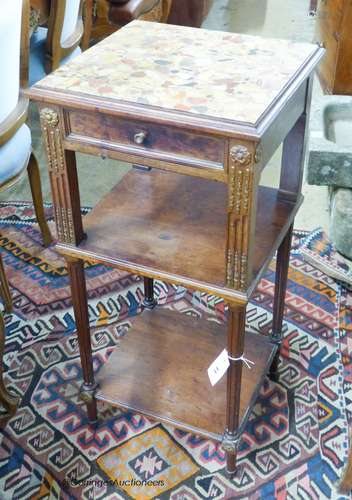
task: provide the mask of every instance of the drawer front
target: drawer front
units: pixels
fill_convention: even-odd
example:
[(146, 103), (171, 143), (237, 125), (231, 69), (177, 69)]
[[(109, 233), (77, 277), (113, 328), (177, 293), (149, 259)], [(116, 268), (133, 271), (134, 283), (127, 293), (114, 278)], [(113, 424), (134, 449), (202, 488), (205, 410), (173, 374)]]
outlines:
[(198, 164), (208, 168), (223, 169), (224, 159), (225, 139), (186, 131), (175, 127), (116, 117), (100, 113), (95, 113), (72, 110), (66, 112), (67, 139), (84, 142), (89, 144), (90, 140), (99, 141), (102, 149), (105, 147), (144, 157), (159, 157), (164, 160), (171, 162), (187, 164)]

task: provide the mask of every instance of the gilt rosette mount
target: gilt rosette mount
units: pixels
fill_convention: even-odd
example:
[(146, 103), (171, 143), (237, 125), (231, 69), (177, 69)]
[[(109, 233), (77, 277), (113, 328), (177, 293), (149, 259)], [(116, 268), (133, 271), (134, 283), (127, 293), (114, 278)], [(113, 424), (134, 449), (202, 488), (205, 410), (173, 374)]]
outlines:
[(59, 118), (57, 112), (50, 108), (43, 108), (40, 113), (40, 117), (43, 122), (49, 127), (51, 128), (55, 128), (58, 124), (59, 122)]

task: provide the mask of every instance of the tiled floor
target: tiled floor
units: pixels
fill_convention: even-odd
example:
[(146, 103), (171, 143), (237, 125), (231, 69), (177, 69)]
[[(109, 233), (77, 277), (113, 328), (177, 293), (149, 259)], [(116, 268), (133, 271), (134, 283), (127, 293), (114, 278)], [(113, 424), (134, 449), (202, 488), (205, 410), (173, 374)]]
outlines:
[[(215, 0), (213, 8), (204, 24), (205, 28), (252, 34), (268, 37), (289, 38), (299, 41), (312, 41), (314, 31), (314, 19), (307, 17), (309, 2), (305, 0), (246, 0)], [(78, 155), (78, 164), (82, 205), (90, 206), (95, 204), (117, 181), (130, 167), (125, 164), (82, 155)], [(311, 230), (320, 225), (327, 229), (328, 225), (328, 204), (327, 191), (324, 187), (310, 186), (304, 183), (303, 190), (305, 197), (305, 201), (296, 219), (295, 228)], [(50, 189), (40, 135), (40, 131), (36, 111), (32, 110), (30, 121), (32, 131), (34, 148), (41, 166), (43, 191), (45, 200), (50, 202)], [(23, 201), (31, 199), (27, 178), (25, 177), (16, 186), (0, 195), (0, 200), (19, 200)], [(274, 156), (265, 170), (262, 177), (262, 182), (269, 185), (277, 183), (279, 174), (280, 154), (279, 150)], [(319, 83), (315, 82), (313, 97), (313, 106), (320, 93)]]

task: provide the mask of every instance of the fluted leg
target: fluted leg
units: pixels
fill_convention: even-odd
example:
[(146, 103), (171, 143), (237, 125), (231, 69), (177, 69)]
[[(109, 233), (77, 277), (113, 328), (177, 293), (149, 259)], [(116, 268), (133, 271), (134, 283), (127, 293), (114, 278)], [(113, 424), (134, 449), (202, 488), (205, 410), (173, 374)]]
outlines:
[(71, 283), (71, 289), (73, 306), (76, 324), (84, 382), (81, 391), (81, 396), (87, 407), (88, 418), (91, 423), (97, 422), (97, 407), (96, 400), (94, 396), (97, 386), (94, 379), (93, 362), (89, 323), (89, 318), (87, 297), (86, 284), (84, 272), (84, 264), (82, 260), (71, 259), (67, 259), (67, 265)]
[[(226, 419), (227, 425), (222, 442), (222, 446), (226, 453), (226, 472), (230, 477), (234, 475), (236, 468), (237, 453), (239, 442), (239, 433), (238, 435), (240, 402), (242, 370), (242, 361), (238, 360), (231, 360), (227, 375), (227, 414)], [(228, 354), (233, 358), (239, 358), (243, 355), (244, 344), (246, 308), (246, 306), (234, 306), (230, 305), (228, 316)]]

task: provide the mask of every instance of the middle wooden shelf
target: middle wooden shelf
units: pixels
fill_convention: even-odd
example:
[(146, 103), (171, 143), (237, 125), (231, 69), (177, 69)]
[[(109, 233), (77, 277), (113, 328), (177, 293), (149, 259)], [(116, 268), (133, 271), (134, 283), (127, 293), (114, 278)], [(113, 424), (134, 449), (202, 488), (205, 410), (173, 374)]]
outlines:
[[(236, 295), (240, 298), (242, 293), (226, 286), (226, 255), (228, 186), (222, 183), (155, 169), (148, 171), (133, 169), (82, 219), (87, 238), (77, 246), (60, 243), (55, 248), (66, 255), (94, 261), (124, 269), (140, 275), (163, 280), (216, 295), (227, 299), (236, 300)], [(269, 263), (299, 208), (300, 200), (295, 203), (284, 199), (275, 188), (259, 187), (253, 269), (253, 276), (248, 288), (253, 285)]]

